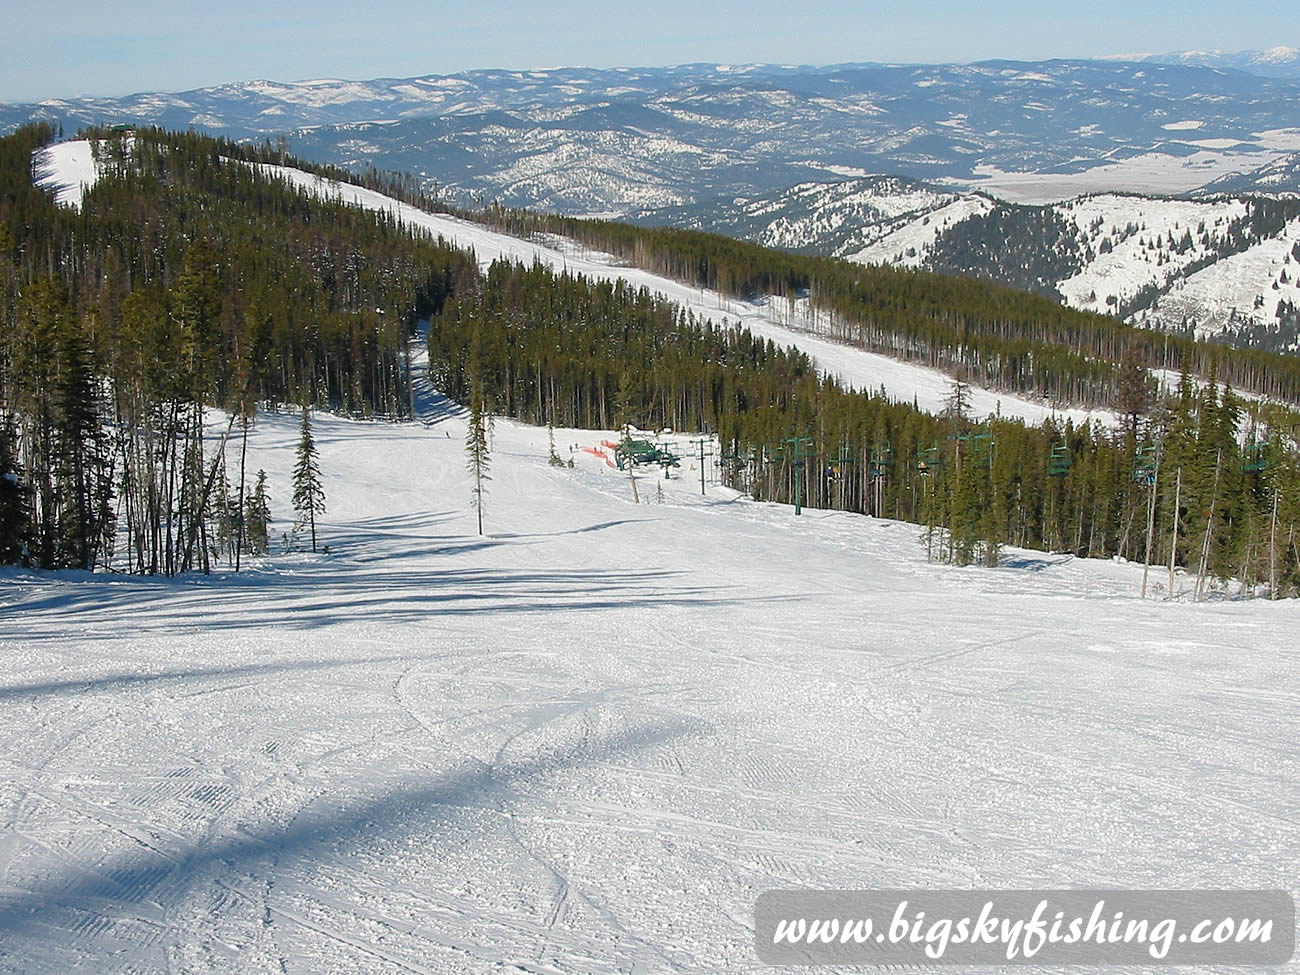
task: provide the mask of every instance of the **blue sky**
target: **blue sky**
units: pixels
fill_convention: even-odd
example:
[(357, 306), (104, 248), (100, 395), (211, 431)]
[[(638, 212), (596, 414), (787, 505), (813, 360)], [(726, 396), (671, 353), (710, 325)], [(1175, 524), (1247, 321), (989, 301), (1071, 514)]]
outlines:
[(1032, 59), (1213, 48), (1235, 50), (1294, 43), (1294, 3), (1252, 0), (1228, 12), (1223, 3), (1097, 0), (1058, 6), (1026, 0), (985, 0), (984, 4), (938, 0), (923, 3), (754, 0), (748, 3), (689, 0), (524, 2), (520, 0), (474, 0), (452, 4), (434, 0), (285, 0), (227, 0), (208, 9), (192, 10), (174, 0), (129, 0), (103, 5), (81, 0), (3, 0), (8, 52), (0, 68), (0, 101), (185, 89), (255, 78), (289, 81), (328, 77), (358, 79), (440, 74), (485, 67), (520, 68), (675, 64), (695, 61), (824, 64), (848, 61), (969, 61), (992, 57)]

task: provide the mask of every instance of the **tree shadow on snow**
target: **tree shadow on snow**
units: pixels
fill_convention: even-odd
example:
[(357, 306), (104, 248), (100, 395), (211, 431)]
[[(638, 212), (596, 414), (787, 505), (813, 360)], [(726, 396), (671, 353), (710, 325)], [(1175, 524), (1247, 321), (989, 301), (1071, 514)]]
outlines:
[(161, 682), (175, 682), (194, 679), (254, 677), (328, 670), (336, 668), (368, 666), (411, 659), (402, 655), (318, 660), (305, 660), (225, 666), (179, 668), (150, 672), (135, 671), (87, 677), (0, 686), (0, 702), (31, 696), (92, 693), (123, 688), (137, 688)]
[(1072, 554), (1056, 558), (1038, 558), (1026, 556), (1008, 557), (999, 558), (998, 568), (1003, 568), (1023, 571), (1040, 572), (1063, 564), (1073, 559)]
[[(69, 928), (83, 929), (108, 917), (133, 918), (142, 905), (174, 904), (201, 882), (214, 883), (228, 891), (233, 889), (224, 877), (238, 878), (237, 888), (267, 890), (278, 875), (365, 850), (404, 849), (399, 841), (416, 829), (423, 839), (480, 810), (504, 811), (522, 795), (558, 774), (583, 767), (612, 764), (677, 740), (707, 733), (707, 728), (682, 718), (648, 720), (605, 736), (582, 736), (508, 763), (487, 764), (470, 761), (412, 782), (409, 770), (393, 769), (378, 786), (388, 790), (373, 798), (356, 799), (330, 808), (327, 801), (308, 803), (287, 827), (264, 827), (194, 846), (178, 853), (150, 847), (94, 863), (67, 865), (59, 872), (25, 880), (26, 887), (16, 887), (17, 876), (11, 876), (8, 890), (0, 894), (0, 942), (35, 941), (32, 950), (65, 942)], [(100, 947), (105, 960), (112, 950), (111, 931), (90, 944), (81, 939), (82, 949)], [(509, 817), (495, 815), (488, 821), (510, 831)], [(437, 917), (408, 919), (437, 928)], [(248, 884), (249, 875), (258, 877), (263, 883)], [(262, 909), (272, 918), (269, 904)]]
[(370, 564), (326, 559), (288, 572), (156, 581), (105, 577), (16, 596), (0, 624), (0, 639), (29, 644), (39, 641), (89, 642), (164, 634), (270, 629), (312, 630), (346, 623), (383, 625), (432, 623), (445, 617), (547, 613), (555, 610), (593, 612), (680, 607), (707, 608), (752, 603), (796, 600), (798, 595), (739, 596), (731, 585), (684, 585), (680, 580), (689, 573), (671, 570), (543, 569), (472, 568), (439, 571), (390, 569), (383, 559)]

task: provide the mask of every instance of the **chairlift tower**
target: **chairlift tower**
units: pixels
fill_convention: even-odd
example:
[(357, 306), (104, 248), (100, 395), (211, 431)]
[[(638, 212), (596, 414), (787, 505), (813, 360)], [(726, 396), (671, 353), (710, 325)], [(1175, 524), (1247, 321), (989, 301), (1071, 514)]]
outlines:
[(1073, 460), (1067, 444), (1063, 442), (1052, 445), (1046, 472), (1049, 477), (1062, 478), (1068, 476), (1072, 470)]
[(697, 438), (690, 441), (691, 445), (697, 448), (698, 457), (700, 468), (700, 483), (702, 496), (706, 495), (706, 485), (705, 462), (706, 457), (712, 456), (712, 448), (713, 438), (710, 436)]
[(795, 494), (794, 500), (796, 516), (801, 515), (802, 509), (802, 476), (807, 460), (815, 456), (812, 446), (814, 442), (813, 437), (805, 437), (796, 436), (783, 439), (780, 443), (789, 445), (788, 449), (784, 447), (778, 447), (778, 451), (784, 454), (793, 466)]
[(654, 445), (657, 452), (656, 462), (662, 466), (664, 473), (664, 479), (669, 480), (671, 467), (680, 466), (680, 459), (671, 451), (674, 445), (664, 440)]
[(873, 489), (873, 514), (877, 517), (883, 517), (884, 499), (884, 484), (893, 465), (893, 452), (891, 447), (887, 445), (871, 448), (868, 471)]

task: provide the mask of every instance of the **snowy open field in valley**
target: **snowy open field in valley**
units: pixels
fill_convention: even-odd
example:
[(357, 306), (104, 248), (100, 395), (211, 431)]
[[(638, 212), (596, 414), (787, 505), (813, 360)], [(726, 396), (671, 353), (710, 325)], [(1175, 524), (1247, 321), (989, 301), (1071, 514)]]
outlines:
[[(1142, 603), (1136, 596), (1141, 567), (1014, 551), (998, 570), (927, 565), (915, 526), (751, 502), (715, 486), (703, 497), (689, 465), (666, 484), (647, 472), (633, 506), (627, 477), (580, 449), (573, 469), (548, 466), (546, 430), (497, 421), (485, 538), (475, 535), (459, 410), (423, 390), (419, 424), (372, 424), (320, 415), (314, 423), (329, 506), (320, 531), (329, 555), (276, 555), (243, 574), (169, 580), (8, 572), (0, 577), (0, 737), (0, 971), (129, 973), (733, 973), (762, 971), (751, 948), (752, 904), (763, 889), (797, 887), (1292, 887), (1300, 854), (1300, 606), (1293, 602)], [(286, 525), (297, 417), (262, 415), (250, 440), (250, 467), (269, 470), (278, 528)], [(557, 430), (559, 452), (600, 443), (601, 433)]]

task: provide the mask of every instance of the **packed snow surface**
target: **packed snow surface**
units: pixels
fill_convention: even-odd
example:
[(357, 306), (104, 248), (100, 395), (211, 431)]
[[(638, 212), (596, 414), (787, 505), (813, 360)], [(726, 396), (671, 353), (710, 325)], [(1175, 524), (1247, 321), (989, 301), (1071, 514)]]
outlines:
[[(454, 973), (760, 973), (751, 934), (754, 898), (771, 887), (1291, 887), (1300, 853), (1300, 607), (1296, 603), (1139, 601), (1140, 566), (1012, 550), (999, 570), (929, 565), (913, 525), (757, 503), (710, 483), (688, 459), (669, 481), (645, 471), (633, 505), (629, 480), (595, 453), (609, 434), (556, 430), (557, 453), (575, 467), (550, 466), (546, 430), (496, 420), (485, 530), (477, 536), (465, 469), (463, 412), (421, 387), (417, 422), (400, 425), (315, 417), (329, 509), (319, 526), (328, 554), (273, 555), (243, 572), (172, 580), (12, 571), (0, 576), (0, 737), (0, 969), (7, 972)], [(276, 531), (286, 529), (298, 418), (262, 414), (250, 436), (248, 468), (269, 471)]]

